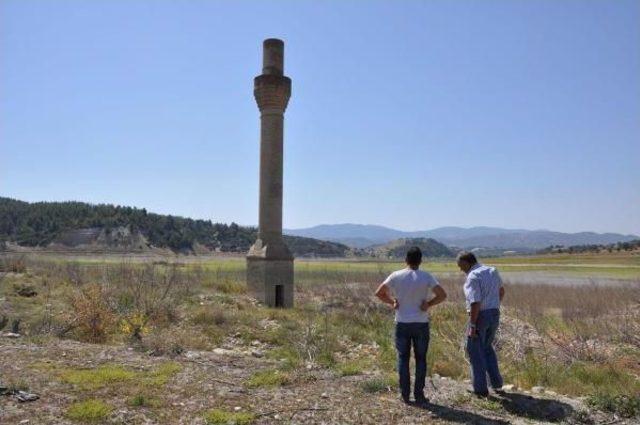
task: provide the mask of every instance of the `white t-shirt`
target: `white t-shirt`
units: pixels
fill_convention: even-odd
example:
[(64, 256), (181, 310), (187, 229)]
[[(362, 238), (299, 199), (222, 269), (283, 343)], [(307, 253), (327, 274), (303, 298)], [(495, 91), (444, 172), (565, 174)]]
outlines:
[(429, 321), (429, 316), (427, 311), (423, 311), (419, 308), (423, 300), (428, 300), (432, 298), (431, 291), (439, 283), (430, 273), (420, 270), (414, 270), (408, 267), (404, 269), (396, 271), (389, 275), (383, 283), (389, 287), (394, 297), (398, 300), (399, 306), (395, 314), (395, 321), (405, 323), (413, 323), (417, 322), (424, 323)]

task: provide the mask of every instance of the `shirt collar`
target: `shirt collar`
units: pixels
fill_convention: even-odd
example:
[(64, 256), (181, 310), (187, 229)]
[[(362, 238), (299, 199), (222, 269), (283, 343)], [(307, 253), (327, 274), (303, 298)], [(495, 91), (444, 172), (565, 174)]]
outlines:
[(470, 272), (482, 266), (481, 265), (480, 263), (476, 263), (476, 264), (472, 266), (469, 270), (469, 272)]

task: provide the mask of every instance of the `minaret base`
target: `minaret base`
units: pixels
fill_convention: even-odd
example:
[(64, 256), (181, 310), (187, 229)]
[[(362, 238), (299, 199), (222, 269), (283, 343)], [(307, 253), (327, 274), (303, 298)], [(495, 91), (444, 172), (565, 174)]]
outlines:
[[(270, 258), (265, 255), (269, 251), (267, 246), (264, 250), (254, 250), (254, 246), (246, 257), (247, 271), (247, 282), (249, 290), (254, 297), (269, 307), (290, 308), (294, 306), (294, 293), (293, 258)], [(256, 245), (262, 241), (258, 240)]]

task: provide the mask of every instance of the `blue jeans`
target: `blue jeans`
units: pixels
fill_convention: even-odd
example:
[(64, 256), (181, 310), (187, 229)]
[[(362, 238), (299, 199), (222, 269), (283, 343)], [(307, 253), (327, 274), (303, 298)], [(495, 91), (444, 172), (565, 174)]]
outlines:
[(415, 368), (414, 397), (419, 398), (424, 397), (424, 390), (427, 366), (426, 365), (426, 358), (430, 336), (429, 323), (415, 322), (417, 323), (404, 323), (400, 322), (396, 323), (395, 334), (395, 343), (398, 355), (398, 364), (399, 382), (402, 398), (408, 398), (410, 393), (410, 374), (409, 369), (411, 345), (413, 345), (415, 360)]
[(488, 393), (487, 380), (487, 374), (494, 390), (503, 387), (503, 381), (499, 371), (497, 357), (493, 345), (495, 337), (499, 324), (500, 313), (499, 309), (481, 310), (476, 324), (477, 328), (477, 337), (467, 337), (467, 351), (469, 355), (471, 365), (474, 391), (479, 394), (484, 394)]

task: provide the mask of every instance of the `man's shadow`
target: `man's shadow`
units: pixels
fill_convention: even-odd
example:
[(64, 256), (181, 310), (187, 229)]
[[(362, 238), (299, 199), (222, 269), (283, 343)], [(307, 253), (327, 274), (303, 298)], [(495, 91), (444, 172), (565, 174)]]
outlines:
[(502, 404), (503, 408), (510, 413), (519, 416), (535, 420), (556, 422), (563, 420), (572, 414), (574, 409), (568, 404), (556, 400), (536, 398), (528, 395), (516, 393), (502, 393), (499, 397), (491, 398)]
[[(503, 393), (498, 397), (490, 397), (490, 400), (500, 403), (506, 411), (514, 415), (534, 420), (554, 422), (563, 420), (573, 413), (573, 408), (568, 404), (556, 400), (542, 399), (537, 398), (527, 395), (515, 393)], [(500, 425), (506, 425), (511, 422), (499, 419), (488, 418), (481, 415), (462, 410), (436, 404), (429, 402), (429, 403), (418, 407), (427, 410), (440, 419), (451, 422), (465, 424)]]
[(430, 402), (423, 405), (414, 405), (417, 407), (428, 411), (438, 418), (452, 423), (486, 425), (509, 425), (510, 422), (502, 420), (489, 418), (470, 412), (436, 404)]

